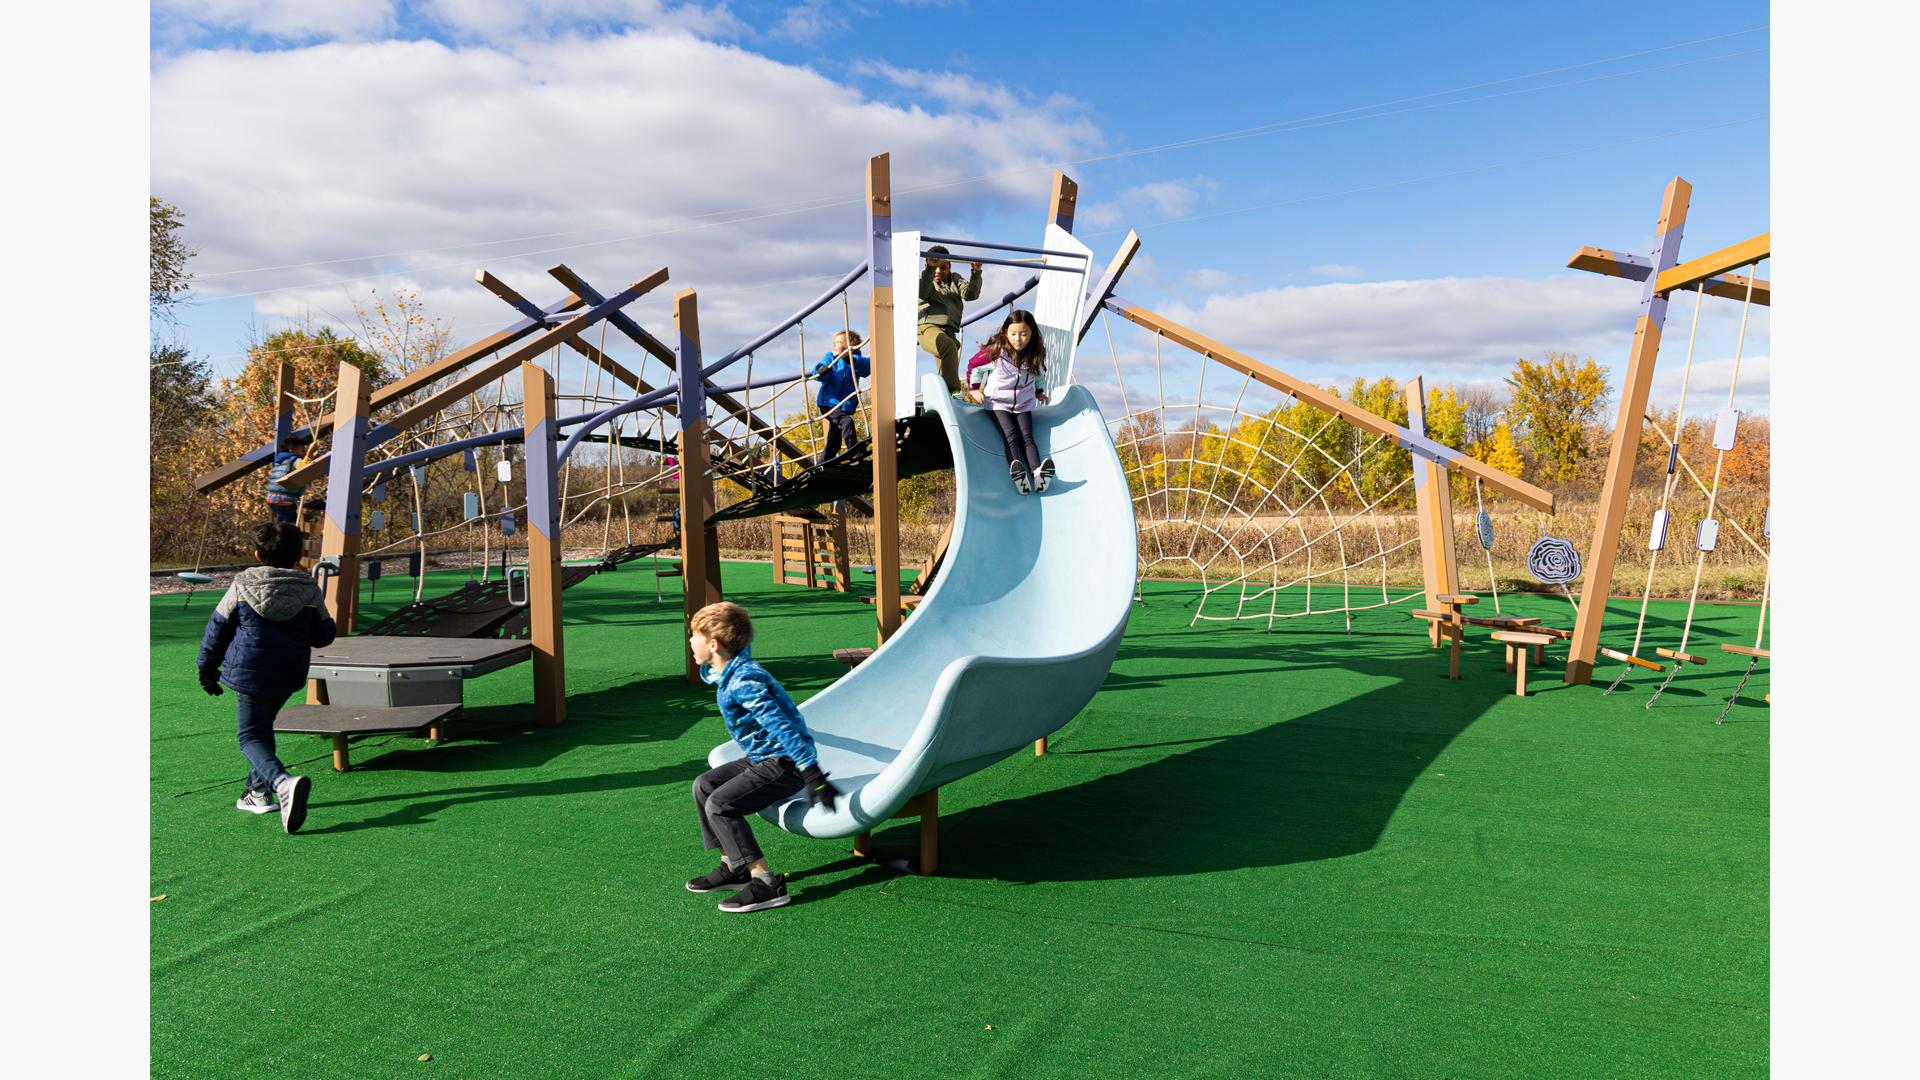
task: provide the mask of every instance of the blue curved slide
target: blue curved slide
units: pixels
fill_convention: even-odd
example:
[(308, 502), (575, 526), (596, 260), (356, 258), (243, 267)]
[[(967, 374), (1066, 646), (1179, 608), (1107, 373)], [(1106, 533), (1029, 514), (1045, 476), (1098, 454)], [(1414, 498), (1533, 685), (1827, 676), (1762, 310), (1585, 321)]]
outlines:
[[(1137, 564), (1133, 503), (1123, 470), (1100, 411), (1086, 388), (1072, 385), (1058, 401), (1034, 410), (1035, 437), (1042, 454), (1053, 456), (1059, 473), (1047, 493), (1022, 496), (1010, 483), (1004, 443), (986, 409), (952, 401), (936, 374), (923, 378), (924, 401), (941, 416), (955, 453), (956, 523), (946, 559), (930, 591), (897, 633), (857, 668), (800, 706), (817, 744), (821, 766), (845, 794), (833, 811), (809, 806), (803, 795), (761, 813), (790, 832), (825, 838), (857, 835), (881, 824), (915, 795), (981, 770), (1062, 727), (1090, 700), (1108, 674), (1130, 614)], [(741, 755), (731, 740), (709, 754), (713, 766)]]

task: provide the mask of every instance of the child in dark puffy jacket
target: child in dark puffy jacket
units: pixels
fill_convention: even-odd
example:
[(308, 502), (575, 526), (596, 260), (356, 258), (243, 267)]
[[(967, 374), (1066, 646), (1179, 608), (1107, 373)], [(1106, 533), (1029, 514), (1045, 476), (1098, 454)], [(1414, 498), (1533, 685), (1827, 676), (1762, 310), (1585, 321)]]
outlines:
[(749, 647), (753, 632), (750, 616), (740, 605), (724, 602), (704, 606), (691, 617), (689, 646), (705, 680), (716, 687), (716, 699), (727, 734), (744, 750), (744, 756), (707, 771), (694, 781), (692, 789), (705, 847), (722, 849), (724, 860), (714, 871), (687, 881), (686, 889), (699, 894), (727, 888), (741, 891), (718, 904), (720, 912), (745, 913), (785, 905), (790, 899), (783, 879), (771, 871), (745, 819), (747, 815), (785, 801), (804, 788), (809, 802), (833, 810), (839, 793), (819, 767), (814, 741), (796, 705), (776, 680), (752, 658)]
[(272, 460), (267, 489), (267, 500), (273, 520), (297, 525), (300, 498), (304, 489), (286, 485), (281, 481), (303, 463), (312, 445), (311, 431), (303, 430), (289, 435), (280, 445)]
[(298, 568), (303, 538), (297, 527), (279, 521), (256, 526), (252, 538), (261, 565), (239, 572), (210, 616), (196, 663), (202, 688), (214, 697), (231, 688), (236, 696), (238, 744), (250, 767), (244, 791), (235, 808), (258, 815), (279, 810), (285, 832), (297, 832), (305, 818), (310, 779), (290, 775), (275, 754), (274, 719), (289, 697), (306, 683), (312, 649), (334, 642), (336, 626), (322, 604), (322, 593), (311, 577)]

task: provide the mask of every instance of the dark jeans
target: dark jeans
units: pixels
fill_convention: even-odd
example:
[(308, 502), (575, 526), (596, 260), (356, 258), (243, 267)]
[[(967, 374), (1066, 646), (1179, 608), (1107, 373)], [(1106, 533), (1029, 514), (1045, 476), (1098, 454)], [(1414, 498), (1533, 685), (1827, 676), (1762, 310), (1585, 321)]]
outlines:
[(288, 695), (262, 696), (236, 692), (237, 730), (239, 747), (251, 766), (246, 783), (249, 790), (270, 791), (288, 774), (275, 752), (274, 722)]
[(291, 504), (284, 505), (276, 504), (269, 504), (272, 521), (290, 524), (297, 524), (298, 509), (297, 505)]
[(754, 764), (743, 758), (728, 762), (701, 775), (691, 785), (706, 849), (722, 849), (728, 867), (741, 868), (761, 859), (762, 854), (744, 817), (789, 798), (804, 788), (804, 781), (789, 759), (775, 756)]
[(993, 408), (990, 412), (1004, 439), (1010, 462), (1023, 460), (1029, 472), (1037, 472), (1040, 465), (1040, 456), (1034, 439), (1031, 412), (1016, 412)]
[(827, 460), (836, 456), (844, 446), (850, 447), (856, 439), (855, 419), (848, 402), (843, 402), (833, 409), (824, 413), (823, 418), (828, 426), (822, 460)]

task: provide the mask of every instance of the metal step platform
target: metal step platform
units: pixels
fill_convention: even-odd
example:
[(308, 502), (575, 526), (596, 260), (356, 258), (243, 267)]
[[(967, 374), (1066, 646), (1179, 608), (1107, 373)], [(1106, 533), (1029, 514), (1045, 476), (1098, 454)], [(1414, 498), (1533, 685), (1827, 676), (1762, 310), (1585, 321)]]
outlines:
[(331, 737), (333, 746), (333, 768), (340, 772), (350, 771), (349, 736), (414, 731), (425, 728), (429, 739), (438, 743), (444, 736), (444, 721), (459, 713), (461, 706), (457, 702), (448, 704), (413, 705), (395, 708), (368, 706), (320, 705), (296, 705), (283, 710), (275, 719), (275, 734), (311, 734)]

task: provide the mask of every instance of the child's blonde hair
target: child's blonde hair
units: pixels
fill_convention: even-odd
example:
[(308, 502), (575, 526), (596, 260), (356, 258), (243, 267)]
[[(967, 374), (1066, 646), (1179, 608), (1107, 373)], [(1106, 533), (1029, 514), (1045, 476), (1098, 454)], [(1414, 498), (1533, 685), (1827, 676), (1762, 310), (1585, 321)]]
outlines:
[(848, 349), (857, 349), (862, 345), (863, 341), (859, 331), (848, 329), (834, 333), (836, 338), (845, 337)]
[(693, 632), (699, 633), (723, 647), (728, 653), (736, 655), (746, 648), (753, 638), (753, 629), (751, 619), (746, 609), (735, 603), (723, 601), (707, 605), (694, 613), (690, 625)]

